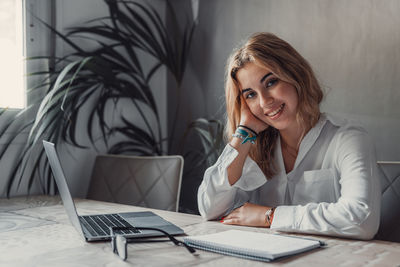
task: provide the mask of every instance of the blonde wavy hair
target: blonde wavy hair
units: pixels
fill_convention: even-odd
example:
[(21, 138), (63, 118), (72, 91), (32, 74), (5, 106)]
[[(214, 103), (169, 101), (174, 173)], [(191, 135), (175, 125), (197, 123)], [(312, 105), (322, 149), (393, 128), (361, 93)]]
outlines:
[[(298, 95), (298, 105), (296, 117), (297, 121), (303, 126), (303, 136), (318, 122), (320, 115), (319, 105), (323, 98), (323, 93), (319, 84), (309, 63), (289, 44), (275, 35), (270, 33), (256, 33), (250, 37), (244, 45), (233, 52), (228, 60), (226, 69), (225, 88), (227, 119), (225, 131), (227, 140), (231, 140), (232, 136), (240, 122), (241, 98), (241, 93), (238, 81), (236, 75), (238, 71), (250, 62), (269, 69), (281, 80), (289, 83), (295, 87)], [(273, 163), (273, 154), (279, 134), (278, 130), (272, 127), (268, 127), (265, 131), (261, 132), (257, 138), (256, 145), (251, 148), (249, 156), (256, 162), (269, 180), (276, 173), (276, 169)]]

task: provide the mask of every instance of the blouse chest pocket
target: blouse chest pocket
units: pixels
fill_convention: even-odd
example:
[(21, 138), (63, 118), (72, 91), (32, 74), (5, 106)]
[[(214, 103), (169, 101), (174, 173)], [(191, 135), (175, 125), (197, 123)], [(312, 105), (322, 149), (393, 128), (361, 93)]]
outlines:
[(333, 169), (324, 169), (322, 170), (305, 171), (303, 175), (296, 184), (294, 188), (294, 192), (292, 201), (294, 205), (302, 205), (313, 202), (313, 203), (326, 202), (331, 203), (336, 202), (335, 191), (335, 175)]

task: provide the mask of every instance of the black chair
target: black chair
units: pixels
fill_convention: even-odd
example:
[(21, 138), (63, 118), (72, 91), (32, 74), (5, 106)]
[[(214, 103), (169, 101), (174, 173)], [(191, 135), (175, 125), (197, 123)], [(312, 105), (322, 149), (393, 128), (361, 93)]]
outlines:
[(377, 235), (376, 234), (375, 239), (397, 242), (400, 242), (400, 162), (378, 162), (378, 165), (384, 175), (382, 175), (381, 187), (382, 187), (381, 217), (380, 226)]
[(93, 169), (91, 180), (88, 191), (87, 198), (102, 201), (133, 205), (172, 211), (178, 211), (180, 191), (184, 160), (181, 156), (150, 156), (146, 157), (142, 156), (110, 155), (99, 155), (96, 159)]

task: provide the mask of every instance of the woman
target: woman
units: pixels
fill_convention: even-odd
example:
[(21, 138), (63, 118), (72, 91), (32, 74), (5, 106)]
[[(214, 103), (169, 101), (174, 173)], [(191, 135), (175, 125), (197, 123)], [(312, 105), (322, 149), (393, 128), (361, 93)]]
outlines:
[(229, 142), (215, 164), (206, 170), (198, 192), (198, 204), (201, 215), (207, 219), (220, 219), (225, 224), (267, 227), (283, 231), (321, 234), (363, 239), (372, 239), (376, 233), (379, 225), (380, 203), (380, 192), (379, 179), (373, 147), (365, 130), (346, 121), (335, 119), (329, 115), (320, 113), (319, 105), (323, 97), (322, 91), (308, 62), (289, 44), (272, 34), (266, 33), (259, 33), (252, 36), (243, 47), (234, 52), (228, 61), (225, 86), (227, 114), (226, 132)]

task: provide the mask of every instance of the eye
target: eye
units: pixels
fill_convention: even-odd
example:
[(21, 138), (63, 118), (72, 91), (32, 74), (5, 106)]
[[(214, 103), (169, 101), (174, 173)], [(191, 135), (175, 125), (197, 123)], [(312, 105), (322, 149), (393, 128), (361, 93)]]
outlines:
[(257, 93), (251, 91), (246, 94), (245, 95), (245, 99), (249, 99), (253, 98), (256, 94)]
[(267, 80), (265, 84), (265, 87), (268, 88), (273, 86), (280, 80), (277, 78), (272, 78), (268, 80)]

